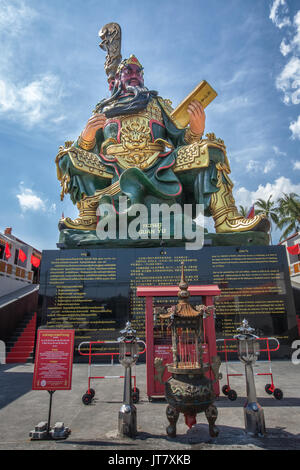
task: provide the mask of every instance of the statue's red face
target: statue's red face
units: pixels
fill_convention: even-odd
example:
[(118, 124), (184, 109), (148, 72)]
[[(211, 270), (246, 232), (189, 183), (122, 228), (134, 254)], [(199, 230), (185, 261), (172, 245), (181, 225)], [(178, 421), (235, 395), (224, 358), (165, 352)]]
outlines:
[(127, 86), (140, 86), (140, 87), (144, 86), (143, 73), (142, 69), (137, 65), (133, 64), (131, 64), (124, 67), (121, 72), (120, 79), (123, 90), (127, 90)]

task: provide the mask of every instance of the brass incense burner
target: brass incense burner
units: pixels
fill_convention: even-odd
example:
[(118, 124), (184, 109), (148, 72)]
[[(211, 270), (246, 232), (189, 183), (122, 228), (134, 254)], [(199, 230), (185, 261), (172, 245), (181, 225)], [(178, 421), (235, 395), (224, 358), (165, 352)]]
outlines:
[(209, 424), (209, 433), (211, 437), (216, 437), (219, 433), (218, 429), (214, 424), (217, 418), (217, 409), (213, 403), (216, 397), (212, 386), (219, 377), (220, 362), (213, 369), (215, 381), (205, 376), (210, 366), (203, 363), (203, 318), (213, 313), (213, 307), (207, 307), (203, 305), (191, 306), (189, 302), (188, 285), (185, 280), (183, 262), (182, 265), (181, 280), (179, 286), (178, 301), (177, 305), (171, 307), (166, 310), (160, 307), (158, 312), (161, 319), (167, 319), (172, 333), (172, 343), (173, 363), (167, 365), (168, 370), (172, 375), (165, 384), (165, 396), (168, 403), (166, 414), (170, 424), (166, 430), (169, 437), (176, 437), (176, 425), (180, 413), (184, 414), (186, 424), (191, 428), (196, 422), (196, 414), (204, 411)]

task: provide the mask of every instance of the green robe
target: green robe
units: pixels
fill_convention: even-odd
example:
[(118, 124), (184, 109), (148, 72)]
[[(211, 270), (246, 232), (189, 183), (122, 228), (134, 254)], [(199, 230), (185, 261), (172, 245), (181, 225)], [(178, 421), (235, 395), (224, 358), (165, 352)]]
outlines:
[[(126, 195), (131, 204), (142, 203), (148, 206), (153, 203), (160, 203), (164, 202), (170, 205), (175, 202), (204, 204), (205, 215), (210, 215), (209, 206), (211, 193), (218, 191), (217, 185), (217, 174), (216, 163), (224, 163), (224, 154), (220, 149), (214, 148), (209, 149), (210, 163), (208, 167), (175, 174), (173, 170), (179, 149), (188, 145), (185, 139), (186, 129), (178, 129), (157, 98), (150, 98), (156, 100), (161, 109), (163, 118), (162, 126), (154, 121), (152, 125), (153, 139), (162, 139), (172, 144), (173, 149), (158, 157), (154, 164), (143, 171), (134, 167), (123, 170), (118, 163), (107, 162), (105, 155), (101, 156), (100, 150), (103, 142), (110, 138), (117, 139), (118, 129), (117, 123), (111, 122), (103, 129), (99, 129), (96, 134), (96, 144), (90, 151), (97, 155), (101, 162), (105, 165), (107, 172), (112, 175), (112, 179), (102, 178), (75, 168), (67, 153), (60, 159), (59, 164), (63, 174), (68, 174), (70, 178), (68, 186), (68, 191), (74, 204), (80, 201), (84, 195), (93, 196), (96, 190), (101, 190), (118, 180), (122, 191), (114, 196), (105, 197), (104, 202), (112, 202), (118, 208), (118, 196)], [(79, 147), (77, 142), (75, 146)]]

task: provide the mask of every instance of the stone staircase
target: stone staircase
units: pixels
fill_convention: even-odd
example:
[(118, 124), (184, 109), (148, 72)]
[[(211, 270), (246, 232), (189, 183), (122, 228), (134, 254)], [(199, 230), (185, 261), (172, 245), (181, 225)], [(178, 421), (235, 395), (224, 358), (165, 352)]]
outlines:
[(6, 363), (22, 363), (33, 362), (33, 356), (35, 341), (36, 330), (37, 320), (37, 313), (30, 313), (25, 315), (21, 322), (17, 326), (13, 334), (6, 343)]

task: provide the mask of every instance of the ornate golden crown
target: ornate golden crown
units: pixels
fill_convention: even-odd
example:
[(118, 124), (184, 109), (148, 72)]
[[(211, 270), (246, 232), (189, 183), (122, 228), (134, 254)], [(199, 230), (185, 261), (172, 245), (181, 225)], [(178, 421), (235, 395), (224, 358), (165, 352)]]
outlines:
[(120, 73), (123, 68), (129, 65), (136, 65), (140, 67), (143, 71), (143, 67), (135, 55), (131, 54), (129, 58), (127, 59), (122, 60), (119, 65), (116, 72), (116, 75)]

